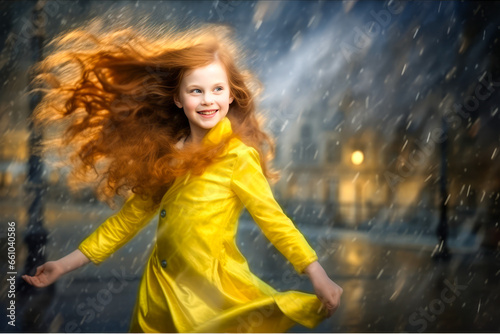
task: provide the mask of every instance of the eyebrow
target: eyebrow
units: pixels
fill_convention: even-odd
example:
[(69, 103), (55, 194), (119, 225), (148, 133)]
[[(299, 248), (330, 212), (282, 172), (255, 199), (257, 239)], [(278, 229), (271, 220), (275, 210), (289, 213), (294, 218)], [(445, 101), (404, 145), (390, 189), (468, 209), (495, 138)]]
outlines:
[[(201, 86), (197, 84), (192, 84), (187, 86), (186, 87), (186, 88), (199, 87)], [(223, 82), (219, 82), (217, 83), (216, 83), (212, 86), (216, 86), (225, 85), (225, 83)]]

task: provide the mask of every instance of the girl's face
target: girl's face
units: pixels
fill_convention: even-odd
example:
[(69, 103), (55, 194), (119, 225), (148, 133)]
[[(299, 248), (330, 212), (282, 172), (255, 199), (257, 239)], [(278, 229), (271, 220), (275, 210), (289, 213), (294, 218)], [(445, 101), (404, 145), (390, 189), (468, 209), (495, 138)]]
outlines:
[(201, 140), (207, 132), (226, 116), (230, 105), (234, 99), (230, 93), (229, 85), (227, 75), (225, 70), (220, 62), (216, 61), (204, 67), (197, 68), (190, 71), (183, 77), (180, 85), (179, 96), (174, 99), (175, 103), (179, 108), (183, 108), (185, 114), (189, 121), (191, 132), (191, 136), (196, 140)]

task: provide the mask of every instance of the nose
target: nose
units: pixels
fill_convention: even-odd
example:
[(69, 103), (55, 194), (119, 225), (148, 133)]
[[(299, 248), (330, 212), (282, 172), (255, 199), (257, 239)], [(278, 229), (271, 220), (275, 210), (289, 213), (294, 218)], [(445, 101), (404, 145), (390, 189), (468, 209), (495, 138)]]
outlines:
[(213, 96), (209, 93), (207, 93), (203, 95), (202, 105), (203, 104), (205, 105), (209, 105), (213, 104), (214, 100), (213, 102)]

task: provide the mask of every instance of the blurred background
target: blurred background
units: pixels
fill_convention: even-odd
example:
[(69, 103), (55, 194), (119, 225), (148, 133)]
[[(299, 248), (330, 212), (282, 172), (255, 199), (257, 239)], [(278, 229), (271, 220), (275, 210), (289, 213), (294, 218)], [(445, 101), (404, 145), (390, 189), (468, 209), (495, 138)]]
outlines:
[[(0, 290), (1, 332), (126, 332), (141, 274), (155, 240), (156, 219), (101, 266), (88, 265), (70, 273), (49, 288), (35, 289), (25, 285), (19, 275), (33, 272), (44, 261), (55, 260), (73, 251), (86, 236), (115, 211), (95, 199), (90, 189), (71, 194), (64, 183), (64, 170), (54, 168), (30, 153), (43, 134), (26, 122), (38, 98), (28, 98), (29, 67), (43, 56), (43, 46), (58, 33), (84, 24), (96, 16), (112, 24), (134, 25), (170, 22), (183, 27), (195, 22), (221, 22), (230, 24), (246, 49), (248, 66), (256, 73), (266, 88), (258, 104), (278, 145), (273, 167), (281, 170), (281, 180), (272, 187), (277, 200), (314, 248), (330, 277), (345, 289), (339, 310), (314, 330), (296, 325), (290, 332), (392, 332), (499, 331), (500, 220), (500, 115), (500, 2), (422, 1), (72, 1), (0, 1), (0, 238), (2, 278), (17, 272), (15, 326), (8, 325), (10, 285), (2, 283)], [(246, 211), (240, 219), (238, 243), (254, 272), (278, 290), (294, 289), (314, 293), (308, 278), (297, 275), (283, 256), (267, 241)], [(16, 222), (15, 269), (8, 267), (8, 222)], [(122, 282), (122, 289), (110, 291), (108, 283), (115, 280)]]

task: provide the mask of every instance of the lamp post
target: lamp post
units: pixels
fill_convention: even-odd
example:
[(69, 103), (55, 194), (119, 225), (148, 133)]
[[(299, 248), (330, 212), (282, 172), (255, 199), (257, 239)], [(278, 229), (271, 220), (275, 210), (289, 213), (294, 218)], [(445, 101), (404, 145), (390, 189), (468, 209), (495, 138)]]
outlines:
[[(361, 190), (359, 186), (359, 180), (358, 182), (359, 174), (356, 178), (354, 190), (355, 204), (355, 223), (358, 224), (360, 223), (361, 211)], [(364, 155), (362, 151), (360, 150), (355, 150), (351, 155), (351, 160), (352, 164), (356, 166), (360, 166), (364, 161)]]
[[(46, 186), (43, 175), (43, 163), (40, 156), (35, 153), (35, 148), (41, 144), (43, 134), (41, 130), (35, 126), (31, 122), (28, 124), (30, 131), (29, 145), (30, 155), (28, 162), (28, 168), (27, 179), (25, 185), (25, 189), (29, 203), (28, 214), (28, 225), (23, 238), (28, 250), (28, 253), (22, 274), (34, 275), (34, 269), (45, 262), (45, 247), (48, 233), (43, 225), (44, 209), (43, 196)], [(45, 1), (37, 1), (33, 8), (31, 20), (33, 27), (33, 34), (31, 38), (31, 49), (33, 56), (33, 62), (39, 62), (42, 58), (42, 51), (45, 34), (45, 28), (46, 18), (43, 12)], [(31, 295), (37, 290), (18, 276), (18, 280), (19, 292), (21, 296)], [(41, 95), (37, 92), (31, 96), (30, 103), (30, 111), (33, 111), (41, 99)], [(29, 79), (30, 83), (36, 73), (31, 73)], [(54, 286), (47, 288), (52, 291)]]
[(441, 157), (440, 180), (440, 219), (436, 231), (438, 242), (432, 254), (432, 258), (437, 259), (448, 259), (451, 255), (447, 244), (448, 234), (447, 207), (448, 192), (447, 191), (447, 145), (448, 127), (444, 115), (441, 120), (442, 124), (443, 136), (444, 139), (441, 144)]

